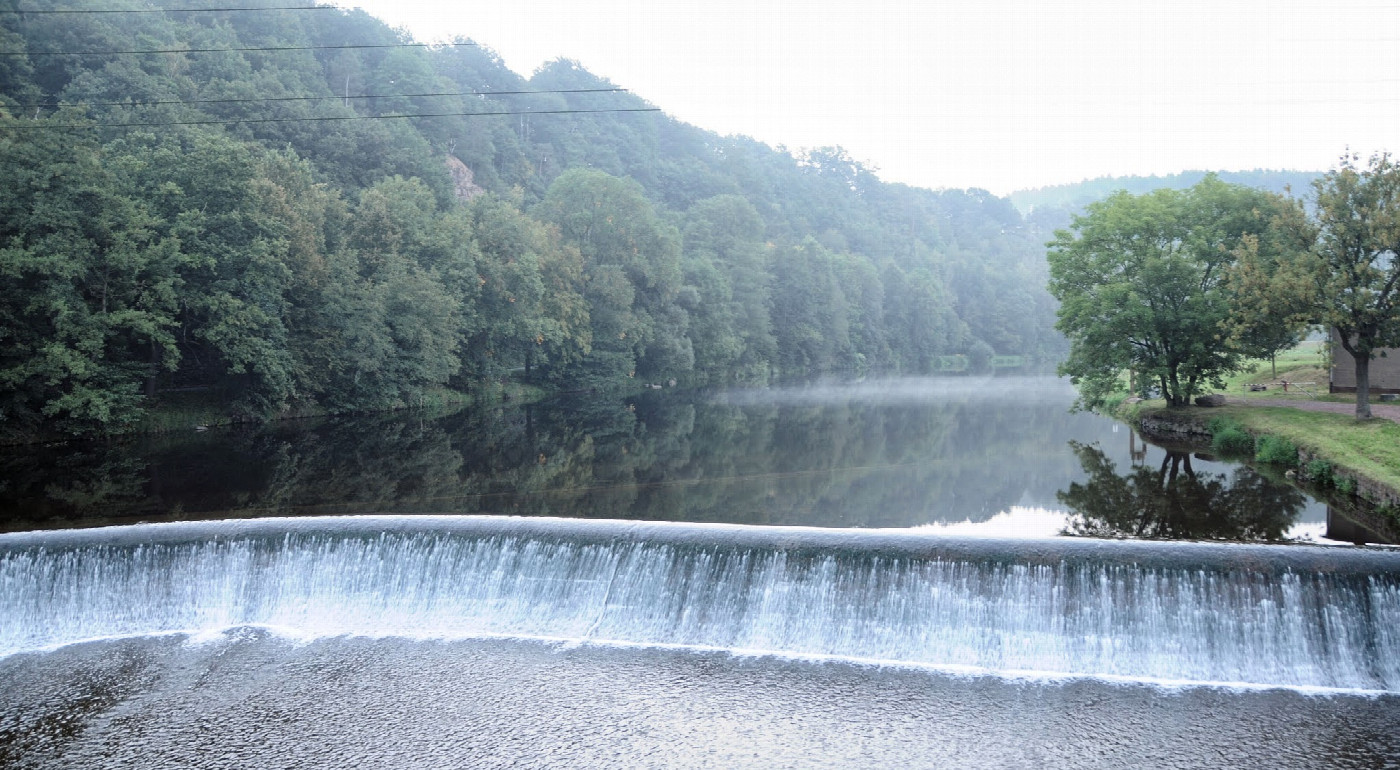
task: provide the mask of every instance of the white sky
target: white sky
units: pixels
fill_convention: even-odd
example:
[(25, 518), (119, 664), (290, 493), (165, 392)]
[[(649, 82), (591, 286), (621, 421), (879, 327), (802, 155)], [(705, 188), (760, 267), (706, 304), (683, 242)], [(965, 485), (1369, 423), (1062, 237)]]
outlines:
[(1400, 0), (1015, 0), (799, 2), (792, 0), (338, 0), (341, 5), (356, 5), (428, 43), (463, 34), (499, 53), (511, 69), (527, 76), (546, 61), (564, 56), (648, 100), (680, 120), (723, 134), (741, 134), (791, 149), (839, 144), (886, 179), (924, 187), (980, 187), (998, 193), (1107, 175), (1160, 174), (1190, 169), (1329, 168), (1347, 147), (1365, 154), (1382, 149), (1400, 152)]

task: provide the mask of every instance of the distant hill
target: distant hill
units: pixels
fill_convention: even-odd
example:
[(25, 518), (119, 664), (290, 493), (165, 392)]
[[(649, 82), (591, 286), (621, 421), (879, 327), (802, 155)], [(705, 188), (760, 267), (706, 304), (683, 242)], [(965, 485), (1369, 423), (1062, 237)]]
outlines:
[[(1139, 194), (1161, 188), (1183, 189), (1196, 185), (1209, 171), (1192, 170), (1164, 176), (1138, 176), (1102, 177), (1072, 184), (1056, 185), (1014, 192), (1009, 196), (1014, 206), (1024, 214), (1042, 208), (1076, 209), (1094, 201), (1102, 199), (1119, 190)], [(1224, 171), (1216, 172), (1222, 181), (1282, 193), (1291, 189), (1294, 196), (1305, 195), (1311, 188), (1311, 183), (1323, 172), (1257, 169), (1248, 171)]]

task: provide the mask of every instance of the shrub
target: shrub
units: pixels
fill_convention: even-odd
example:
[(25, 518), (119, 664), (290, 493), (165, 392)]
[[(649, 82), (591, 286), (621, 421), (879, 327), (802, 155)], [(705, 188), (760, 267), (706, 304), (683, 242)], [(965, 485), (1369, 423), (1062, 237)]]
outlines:
[(1315, 483), (1322, 486), (1333, 485), (1335, 481), (1331, 464), (1324, 460), (1318, 459), (1314, 459), (1305, 464), (1305, 476), (1310, 479)]
[(1337, 489), (1346, 494), (1353, 494), (1356, 490), (1355, 480), (1350, 477), (1340, 477), (1335, 481)]
[(1260, 438), (1256, 448), (1256, 461), (1287, 466), (1296, 466), (1298, 462), (1298, 453), (1295, 445), (1286, 439), (1270, 435), (1266, 435)]
[(1219, 455), (1246, 455), (1254, 450), (1254, 442), (1251, 436), (1240, 428), (1231, 426), (1214, 433), (1212, 443), (1213, 452)]

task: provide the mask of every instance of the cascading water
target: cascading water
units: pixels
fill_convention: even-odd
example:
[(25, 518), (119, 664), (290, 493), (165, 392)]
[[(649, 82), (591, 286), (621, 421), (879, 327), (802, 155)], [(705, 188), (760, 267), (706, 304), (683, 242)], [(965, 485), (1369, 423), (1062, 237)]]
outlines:
[(1129, 680), (1400, 691), (1400, 554), (1303, 547), (1211, 546), (1061, 540), (1020, 543), (905, 534), (457, 517), (382, 517), (145, 526), (86, 532), (0, 536), (0, 656), (92, 639), (261, 625), (305, 636), (365, 635), (447, 639), (496, 636), (801, 655), (979, 671), (1121, 678)]

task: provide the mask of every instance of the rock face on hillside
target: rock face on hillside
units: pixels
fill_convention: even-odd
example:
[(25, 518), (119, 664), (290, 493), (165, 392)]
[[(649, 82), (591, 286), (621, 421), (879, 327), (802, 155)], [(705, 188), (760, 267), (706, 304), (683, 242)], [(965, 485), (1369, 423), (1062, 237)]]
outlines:
[(486, 192), (484, 189), (474, 183), (474, 175), (470, 168), (455, 156), (448, 155), (445, 161), (453, 180), (455, 196), (460, 200), (468, 201)]

